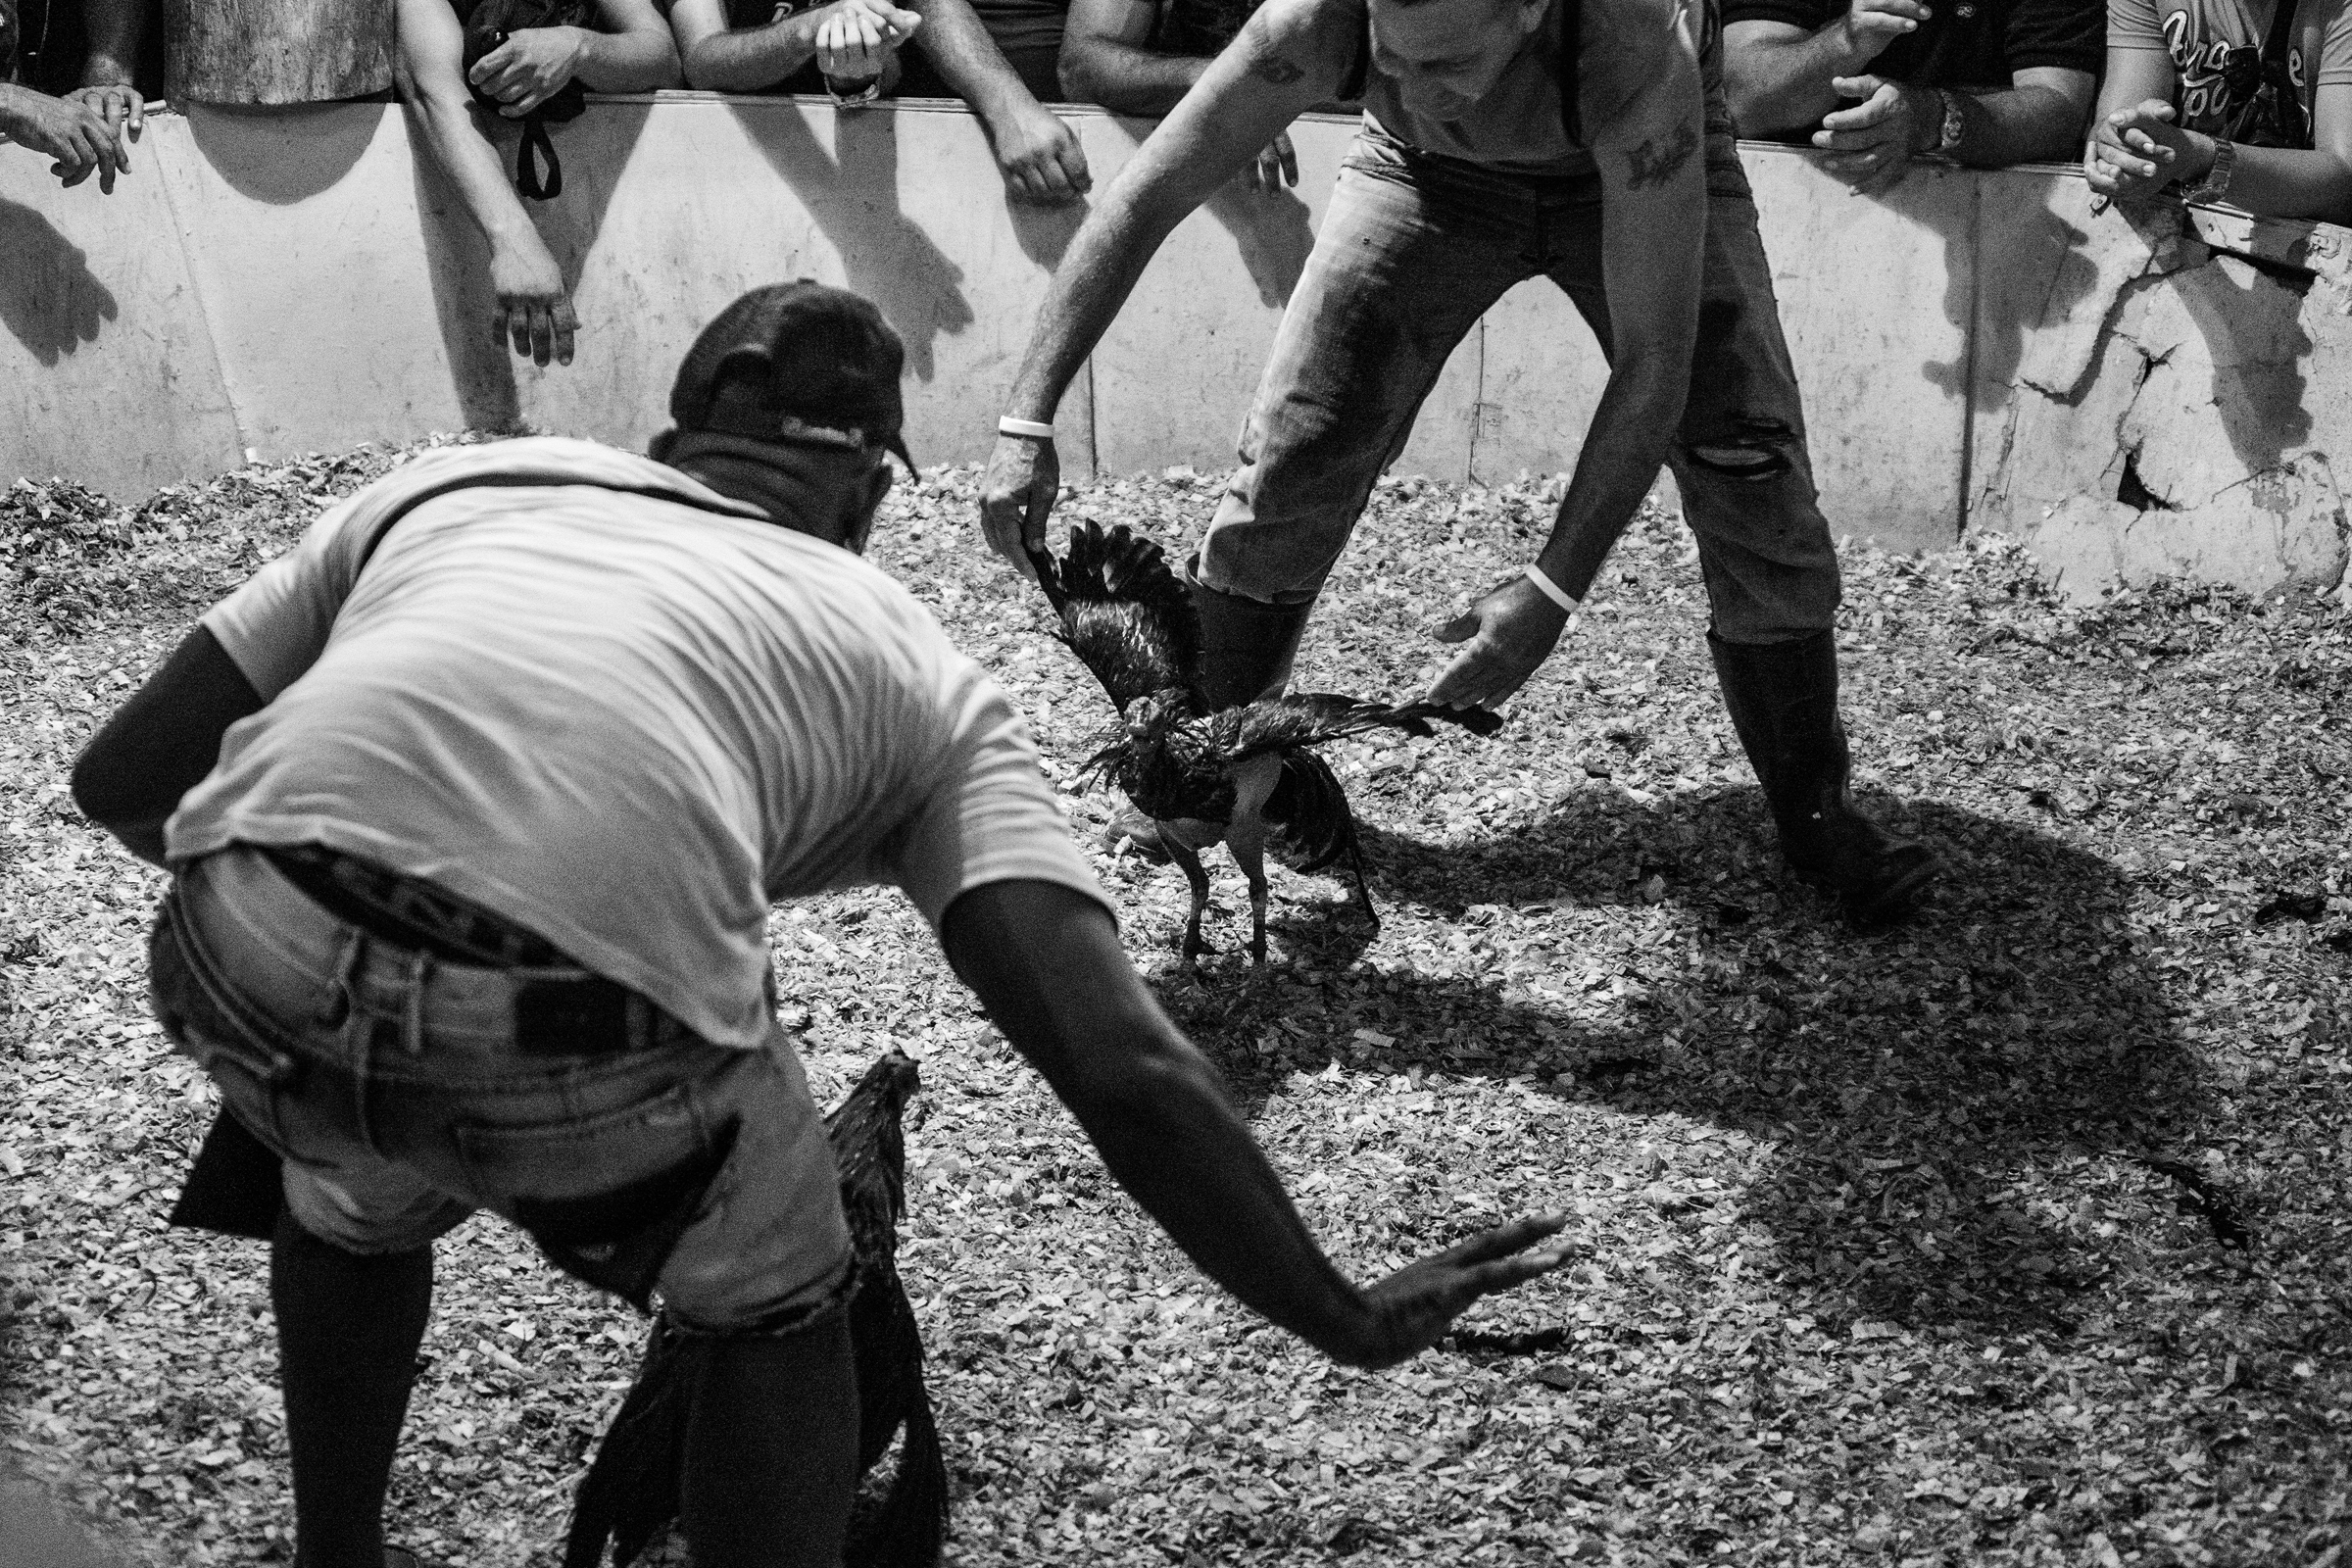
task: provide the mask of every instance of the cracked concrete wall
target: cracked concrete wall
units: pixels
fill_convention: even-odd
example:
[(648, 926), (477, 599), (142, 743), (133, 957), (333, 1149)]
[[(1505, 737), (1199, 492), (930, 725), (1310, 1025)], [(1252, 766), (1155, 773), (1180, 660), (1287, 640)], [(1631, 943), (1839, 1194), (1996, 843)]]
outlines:
[[(2143, 215), (2092, 214), (2080, 179), (2047, 173), (1989, 176), (1981, 234), (1988, 281), (1980, 306), (1972, 423), (1969, 526), (2019, 535), (2070, 596), (2094, 596), (2107, 583), (2182, 574), (2266, 591), (2293, 581), (2331, 586), (2343, 581), (2347, 559), (2346, 466), (2352, 463), (2352, 297), (2337, 273), (2309, 273), (2313, 245), (2333, 246), (2332, 231), (2222, 218), (2202, 230), (2177, 209)], [(1996, 269), (1990, 257), (2035, 260)], [(2255, 258), (2216, 250), (2217, 238)]]

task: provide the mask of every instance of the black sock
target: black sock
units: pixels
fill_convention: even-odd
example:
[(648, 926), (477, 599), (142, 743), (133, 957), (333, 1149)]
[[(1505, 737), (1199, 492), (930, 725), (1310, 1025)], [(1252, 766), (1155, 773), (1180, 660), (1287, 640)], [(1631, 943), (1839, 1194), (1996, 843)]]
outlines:
[(858, 1397), (846, 1315), (836, 1313), (806, 1329), (784, 1336), (716, 1337), (698, 1345), (683, 1460), (681, 1523), (696, 1568), (838, 1568), (858, 1478)]
[(383, 1568), (381, 1518), (389, 1472), (414, 1377), (416, 1355), (429, 1315), (432, 1278), (431, 1248), (363, 1257), (311, 1236), (282, 1208), (271, 1244), (271, 1294), (277, 1319), (283, 1392), (297, 1513), (297, 1568)]

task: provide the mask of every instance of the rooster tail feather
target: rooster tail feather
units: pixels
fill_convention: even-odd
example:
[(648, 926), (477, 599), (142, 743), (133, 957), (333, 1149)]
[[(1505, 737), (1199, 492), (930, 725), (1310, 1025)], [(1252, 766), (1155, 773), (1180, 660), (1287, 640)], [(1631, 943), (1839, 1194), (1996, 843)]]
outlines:
[[(1505, 715), (1493, 710), (1478, 707), (1460, 708), (1424, 702), (1390, 708), (1388, 722), (1403, 727), (1406, 720), (1435, 720), (1454, 724), (1482, 737), (1493, 735), (1502, 727)], [(1425, 726), (1416, 733), (1433, 733)]]
[(678, 1460), (683, 1451), (687, 1392), (683, 1386), (683, 1340), (662, 1317), (655, 1318), (638, 1377), (613, 1420), (576, 1496), (564, 1556), (564, 1568), (601, 1568), (609, 1542), (614, 1568), (627, 1568), (651, 1541), (676, 1518), (679, 1506)]
[(944, 1548), (950, 1513), (950, 1493), (943, 1448), (928, 1396), (918, 1390), (906, 1413), (904, 1440), (890, 1493), (870, 1534), (849, 1544), (844, 1556), (845, 1568), (934, 1568)]
[(1283, 863), (1299, 872), (1314, 872), (1356, 851), (1357, 828), (1345, 792), (1327, 761), (1312, 752), (1298, 750), (1283, 754), (1281, 772), (1262, 811), (1266, 822), (1275, 829), (1268, 846)]

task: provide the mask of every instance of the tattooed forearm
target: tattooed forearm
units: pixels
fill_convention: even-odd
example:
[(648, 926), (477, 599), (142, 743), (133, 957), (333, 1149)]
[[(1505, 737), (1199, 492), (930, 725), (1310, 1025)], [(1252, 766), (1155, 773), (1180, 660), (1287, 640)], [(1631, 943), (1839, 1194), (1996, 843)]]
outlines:
[(1267, 51), (1254, 54), (1249, 67), (1251, 74), (1274, 85), (1288, 85), (1298, 80), (1305, 74), (1303, 68), (1278, 54)]
[(1686, 118), (1670, 137), (1649, 139), (1632, 149), (1628, 155), (1630, 172), (1627, 183), (1633, 189), (1664, 184), (1676, 175), (1698, 148), (1700, 139), (1695, 124)]

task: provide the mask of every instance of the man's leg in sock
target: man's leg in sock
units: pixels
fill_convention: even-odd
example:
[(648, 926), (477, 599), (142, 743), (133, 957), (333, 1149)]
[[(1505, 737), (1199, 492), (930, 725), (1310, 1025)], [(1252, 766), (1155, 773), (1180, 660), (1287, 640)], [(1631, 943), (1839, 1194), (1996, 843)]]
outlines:
[(271, 1245), (271, 1294), (278, 1326), (283, 1389), (297, 1513), (297, 1568), (382, 1568), (382, 1513), (389, 1473), (414, 1378), (416, 1358), (429, 1313), (432, 1276), (431, 1248), (375, 1255), (353, 1254), (313, 1236), (282, 1210)]
[(696, 1568), (838, 1568), (858, 1481), (858, 1395), (846, 1313), (832, 1311), (816, 1323), (785, 1335), (710, 1336), (697, 1342), (681, 1488), (681, 1522)]

